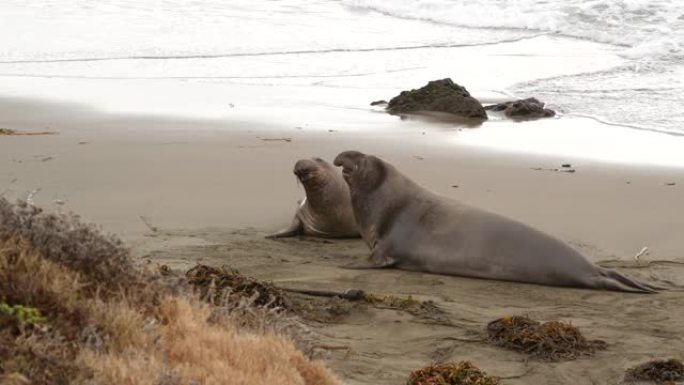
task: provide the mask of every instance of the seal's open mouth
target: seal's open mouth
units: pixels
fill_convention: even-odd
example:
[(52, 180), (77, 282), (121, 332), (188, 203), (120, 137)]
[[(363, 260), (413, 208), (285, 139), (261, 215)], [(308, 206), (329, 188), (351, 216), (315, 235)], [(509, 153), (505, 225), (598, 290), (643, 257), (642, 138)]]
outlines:
[(353, 173), (358, 169), (359, 161), (362, 160), (365, 155), (357, 151), (346, 151), (339, 154), (338, 155), (333, 162), (336, 167), (342, 167), (342, 171), (343, 177), (348, 184), (351, 180)]
[(342, 174), (345, 181), (349, 182), (350, 181), (353, 170), (349, 167), (344, 166), (342, 170)]

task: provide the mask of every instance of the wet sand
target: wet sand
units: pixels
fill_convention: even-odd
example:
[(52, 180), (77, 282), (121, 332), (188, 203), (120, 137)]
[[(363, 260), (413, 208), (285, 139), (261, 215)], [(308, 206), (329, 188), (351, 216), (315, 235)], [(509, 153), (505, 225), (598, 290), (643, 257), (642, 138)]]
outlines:
[[(366, 256), (367, 250), (360, 240), (326, 241), (311, 239), (265, 240), (264, 235), (288, 224), (302, 193), (291, 172), (295, 160), (314, 155), (330, 160), (342, 150), (356, 149), (383, 157), (418, 182), (439, 193), (522, 221), (567, 241), (595, 261), (618, 259), (628, 261), (646, 245), (650, 251), (643, 259), (684, 261), (684, 198), (684, 169), (603, 163), (586, 159), (521, 154), (459, 144), (451, 139), (462, 134), (454, 126), (418, 120), (396, 121), (389, 127), (364, 131), (362, 127), (340, 125), (330, 130), (318, 124), (285, 125), (272, 118), (270, 125), (236, 121), (163, 119), (158, 117), (109, 115), (71, 105), (49, 105), (19, 100), (3, 100), (0, 104), (0, 127), (26, 131), (56, 131), (56, 136), (0, 136), (0, 193), (12, 199), (30, 196), (35, 203), (54, 210), (72, 210), (126, 239), (138, 256), (182, 270), (199, 262), (236, 267), (246, 274), (292, 287), (342, 290), (353, 287), (380, 294), (406, 295), (432, 300), (445, 311), (452, 325), (434, 325), (418, 317), (388, 309), (353, 312), (336, 324), (311, 323), (312, 330), (325, 344), (350, 346), (350, 353), (335, 350), (324, 354), (331, 367), (350, 384), (395, 384), (404, 382), (409, 371), (435, 361), (469, 359), (489, 373), (505, 377), (525, 375), (504, 381), (511, 384), (618, 384), (628, 366), (654, 358), (683, 357), (684, 307), (681, 291), (672, 290), (654, 296), (556, 288), (397, 271), (356, 271), (340, 269), (338, 265)], [(507, 314), (525, 314), (540, 320), (562, 319), (580, 327), (588, 337), (606, 340), (609, 348), (595, 357), (560, 363), (545, 363), (480, 343), (449, 340), (448, 337), (479, 338), (487, 322)], [(684, 286), (684, 265), (659, 264), (646, 268), (620, 270), (626, 274), (645, 280), (669, 280)], [(571, 162), (574, 173), (547, 171)], [(554, 120), (544, 123), (553, 130)]]

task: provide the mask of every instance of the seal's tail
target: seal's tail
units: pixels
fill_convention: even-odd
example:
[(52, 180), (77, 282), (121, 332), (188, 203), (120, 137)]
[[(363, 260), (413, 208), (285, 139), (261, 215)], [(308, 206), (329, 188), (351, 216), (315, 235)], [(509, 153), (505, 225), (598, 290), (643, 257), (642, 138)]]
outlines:
[(599, 270), (600, 276), (598, 280), (598, 284), (601, 288), (609, 290), (638, 293), (645, 293), (652, 294), (665, 289), (660, 287), (637, 281), (629, 278), (615, 271), (609, 269), (601, 268)]

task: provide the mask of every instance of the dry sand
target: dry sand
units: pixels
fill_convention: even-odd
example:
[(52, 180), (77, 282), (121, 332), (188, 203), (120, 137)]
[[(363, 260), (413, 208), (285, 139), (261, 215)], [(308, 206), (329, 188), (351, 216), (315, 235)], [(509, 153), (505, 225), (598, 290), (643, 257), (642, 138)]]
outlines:
[[(333, 241), (312, 239), (265, 240), (264, 235), (288, 224), (302, 193), (290, 171), (296, 159), (315, 155), (330, 160), (341, 150), (356, 149), (383, 157), (420, 183), (440, 193), (522, 221), (565, 240), (597, 262), (612, 259), (629, 260), (646, 245), (650, 252), (644, 259), (684, 261), (684, 193), (684, 169), (599, 163), (591, 160), (519, 155), (445, 143), (447, 136), (459, 135), (450, 125), (403, 120), (394, 130), (324, 129), (314, 126), (268, 126), (247, 122), (169, 120), (140, 116), (112, 116), (72, 105), (50, 105), (19, 100), (1, 100), (0, 105), (0, 128), (28, 131), (56, 131), (56, 136), (0, 136), (0, 195), (23, 198), (30, 194), (37, 204), (58, 210), (72, 210), (122, 236), (140, 257), (183, 270), (198, 262), (236, 267), (243, 273), (290, 287), (343, 290), (349, 288), (432, 300), (447, 313), (451, 326), (440, 325), (420, 317), (389, 309), (354, 310), (337, 323), (311, 323), (312, 330), (325, 344), (350, 346), (350, 351), (322, 351), (331, 366), (348, 384), (395, 384), (404, 382), (409, 371), (435, 361), (468, 359), (492, 374), (507, 377), (506, 384), (618, 384), (629, 366), (654, 358), (684, 357), (684, 293), (674, 289), (654, 296), (536, 286), (393, 270), (365, 271), (339, 269), (339, 265), (367, 256), (367, 249), (360, 240)], [(562, 319), (580, 327), (588, 337), (606, 340), (609, 348), (594, 357), (559, 363), (542, 362), (477, 342), (456, 341), (448, 338), (478, 339), (488, 321), (509, 314), (525, 314), (540, 320)], [(658, 264), (647, 268), (621, 269), (625, 274), (646, 280), (669, 280), (684, 286), (684, 265)], [(575, 174), (533, 169), (556, 168), (572, 162)]]

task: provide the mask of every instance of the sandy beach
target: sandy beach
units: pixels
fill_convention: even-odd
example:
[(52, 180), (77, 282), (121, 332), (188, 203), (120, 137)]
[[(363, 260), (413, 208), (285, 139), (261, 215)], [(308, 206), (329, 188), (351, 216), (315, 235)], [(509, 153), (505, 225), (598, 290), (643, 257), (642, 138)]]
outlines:
[[(17, 99), (0, 100), (0, 127), (26, 132), (51, 131), (53, 135), (25, 136), (0, 136), (0, 193), (9, 198), (31, 198), (36, 204), (51, 210), (73, 211), (123, 238), (139, 257), (183, 271), (199, 262), (215, 266), (225, 265), (239, 269), (242, 273), (287, 287), (341, 290), (356, 288), (384, 295), (408, 296), (433, 302), (445, 312), (448, 325), (392, 309), (352, 311), (334, 323), (310, 322), (312, 333), (326, 344), (348, 346), (350, 351), (320, 351), (331, 368), (349, 384), (402, 384), (409, 371), (433, 362), (468, 359), (492, 374), (503, 377), (506, 384), (620, 384), (625, 368), (649, 359), (676, 357), (684, 350), (684, 306), (681, 291), (674, 288), (654, 296), (549, 287), (397, 271), (351, 271), (337, 266), (366, 257), (368, 250), (360, 240), (264, 239), (265, 235), (287, 225), (303, 192), (291, 172), (295, 160), (315, 155), (330, 160), (342, 150), (355, 149), (381, 156), (421, 184), (441, 194), (524, 222), (566, 241), (596, 262), (611, 260), (606, 266), (632, 265), (634, 255), (647, 246), (649, 253), (640, 259), (683, 262), (684, 227), (682, 191), (684, 176), (683, 168), (599, 161), (580, 157), (537, 155), (457, 143), (448, 139), (469, 134), (468, 130), (444, 123), (389, 117), (386, 125), (366, 132), (351, 123), (328, 129), (324, 123), (283, 124), (272, 118), (269, 125), (254, 121), (206, 120), (104, 113), (84, 106)], [(579, 327), (588, 337), (606, 340), (609, 348), (593, 357), (558, 363), (528, 360), (525, 356), (477, 342), (453, 341), (448, 338), (478, 339), (488, 321), (508, 314), (521, 314), (542, 320), (561, 319)], [(617, 268), (627, 275), (646, 280), (665, 280), (684, 286), (684, 265), (660, 263), (643, 268)], [(569, 162), (575, 173), (549, 171)], [(545, 127), (567, 133), (563, 126), (550, 119)]]

